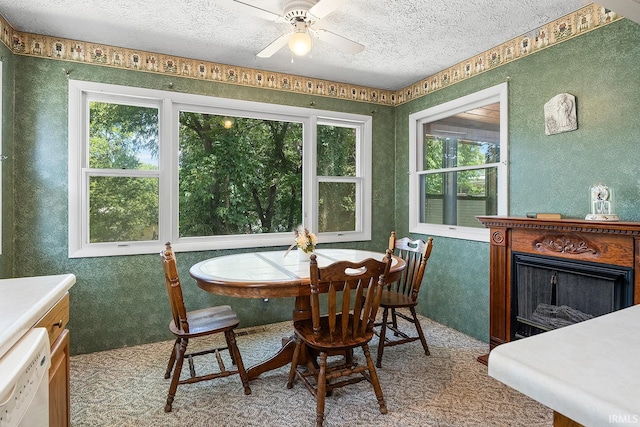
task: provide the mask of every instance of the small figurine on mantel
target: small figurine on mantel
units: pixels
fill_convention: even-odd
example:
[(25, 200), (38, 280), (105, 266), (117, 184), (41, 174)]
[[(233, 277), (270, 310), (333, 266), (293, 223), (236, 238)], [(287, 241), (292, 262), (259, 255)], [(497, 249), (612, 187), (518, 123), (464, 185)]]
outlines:
[(585, 216), (585, 220), (606, 221), (619, 221), (619, 216), (613, 213), (613, 191), (605, 185), (600, 184), (590, 187), (590, 205), (591, 213)]

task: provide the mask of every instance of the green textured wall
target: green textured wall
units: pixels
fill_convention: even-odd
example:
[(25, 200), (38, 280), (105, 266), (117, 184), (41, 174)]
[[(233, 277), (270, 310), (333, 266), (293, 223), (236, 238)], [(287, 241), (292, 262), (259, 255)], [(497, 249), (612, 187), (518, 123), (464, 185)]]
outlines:
[(4, 45), (0, 43), (0, 56), (2, 63), (2, 104), (2, 145), (0, 153), (8, 158), (2, 162), (2, 210), (1, 214), (2, 238), (2, 255), (0, 255), (0, 278), (8, 278), (13, 276), (14, 254), (12, 243), (14, 239), (13, 214), (14, 202), (13, 198), (14, 180), (13, 142), (14, 96), (14, 88), (15, 74), (14, 67), (15, 59), (13, 55)]
[[(72, 352), (77, 354), (171, 338), (167, 328), (170, 314), (159, 255), (151, 255), (76, 259), (67, 258), (67, 235), (68, 83), (64, 67), (73, 79), (161, 89), (224, 97), (308, 107), (314, 102), (315, 108), (370, 115), (375, 110), (373, 124), (374, 199), (373, 218), (373, 241), (349, 245), (364, 248), (384, 249), (395, 217), (392, 209), (394, 189), (389, 157), (393, 150), (394, 109), (365, 103), (322, 98), (183, 78), (15, 55), (17, 81), (15, 92), (17, 101), (15, 119), (16, 197), (15, 234), (19, 236), (14, 245), (16, 277), (74, 272), (78, 281), (70, 292)], [(199, 261), (228, 252), (202, 252), (178, 253), (178, 260), (187, 306), (190, 310), (223, 303), (232, 304), (240, 316), (242, 327), (290, 319), (294, 300), (273, 299), (266, 303), (259, 299), (232, 299), (210, 295), (199, 289), (188, 275), (189, 266)]]
[[(591, 184), (604, 183), (615, 190), (616, 211), (623, 220), (640, 221), (640, 121), (637, 117), (640, 113), (640, 25), (627, 20), (617, 22), (405, 104), (396, 109), (396, 226), (399, 232), (406, 233), (408, 229), (408, 115), (415, 112), (509, 80), (509, 161), (510, 215), (523, 216), (529, 211), (546, 212), (560, 212), (564, 217), (582, 218), (589, 212), (588, 191)], [(419, 312), (429, 317), (488, 342), (489, 266), (489, 246), (485, 243), (435, 237), (432, 257), (420, 296)], [(573, 94), (577, 101), (578, 127), (576, 131), (547, 136), (544, 131), (543, 105), (554, 96), (566, 92)]]
[[(71, 289), (71, 311), (72, 353), (83, 353), (166, 339), (169, 312), (158, 255), (73, 259), (67, 258), (67, 117), (68, 87), (64, 67), (73, 79), (164, 89), (208, 95), (308, 107), (313, 101), (315, 108), (373, 115), (373, 230), (374, 240), (347, 246), (381, 250), (394, 223), (399, 235), (408, 234), (408, 114), (505, 81), (509, 76), (510, 130), (510, 214), (519, 216), (529, 211), (557, 211), (569, 217), (582, 217), (587, 211), (587, 189), (597, 181), (615, 188), (618, 212), (624, 220), (640, 220), (637, 138), (640, 134), (636, 116), (640, 110), (640, 78), (637, 71), (640, 60), (640, 25), (623, 20), (395, 108), (189, 79), (15, 55), (0, 45), (4, 64), (3, 99), (3, 132), (5, 151), (9, 143), (13, 159), (3, 172), (3, 253), (0, 264), (4, 278), (72, 272), (77, 275), (77, 284)], [(488, 244), (454, 239), (436, 238), (424, 288), (420, 296), (419, 312), (478, 338), (488, 341)], [(189, 310), (225, 302), (233, 305), (245, 326), (290, 319), (293, 302), (289, 300), (232, 299), (209, 295), (198, 289), (188, 274), (190, 264), (227, 251), (178, 253), (179, 264)], [(543, 103), (562, 91), (577, 96), (579, 130), (549, 137), (544, 134)], [(9, 109), (15, 96), (15, 112)]]

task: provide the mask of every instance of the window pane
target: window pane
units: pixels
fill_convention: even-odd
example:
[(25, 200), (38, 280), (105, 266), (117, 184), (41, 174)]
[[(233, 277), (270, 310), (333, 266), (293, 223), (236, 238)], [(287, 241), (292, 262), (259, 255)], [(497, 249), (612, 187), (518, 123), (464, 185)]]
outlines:
[(355, 231), (356, 227), (356, 184), (347, 182), (319, 182), (319, 189), (318, 215), (319, 227), (319, 232)]
[(236, 117), (232, 118), (200, 113), (180, 112), (179, 157), (179, 235), (185, 237), (285, 232), (290, 233), (302, 220), (302, 123), (296, 123)]
[(117, 169), (158, 170), (158, 108), (153, 108), (96, 102), (90, 102), (89, 110), (90, 120), (89, 134), (90, 138), (89, 153), (89, 167), (99, 169)]
[(317, 125), (317, 175), (322, 176), (356, 176), (356, 141), (357, 133), (355, 128), (344, 127), (329, 125)]
[(420, 170), (428, 170), (479, 165), (499, 162), (500, 139), (499, 110), (499, 103), (494, 103), (481, 108), (477, 108), (432, 122), (423, 125), (424, 157)]
[(423, 175), (421, 182), (422, 206), (420, 222), (425, 223), (454, 225), (483, 228), (484, 226), (474, 217), (478, 215), (497, 215), (497, 167), (483, 169)]
[(158, 207), (159, 184), (158, 178), (107, 177), (95, 176), (90, 178), (90, 206), (89, 239), (90, 243), (125, 241), (134, 241), (157, 240), (159, 205)]

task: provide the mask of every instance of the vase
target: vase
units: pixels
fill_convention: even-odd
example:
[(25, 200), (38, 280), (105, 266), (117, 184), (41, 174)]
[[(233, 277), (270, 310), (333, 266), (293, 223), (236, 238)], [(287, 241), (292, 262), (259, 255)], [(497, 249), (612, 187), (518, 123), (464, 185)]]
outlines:
[(313, 252), (312, 251), (306, 252), (300, 248), (297, 248), (298, 256), (299, 261), (306, 261), (306, 262), (310, 261), (310, 257)]

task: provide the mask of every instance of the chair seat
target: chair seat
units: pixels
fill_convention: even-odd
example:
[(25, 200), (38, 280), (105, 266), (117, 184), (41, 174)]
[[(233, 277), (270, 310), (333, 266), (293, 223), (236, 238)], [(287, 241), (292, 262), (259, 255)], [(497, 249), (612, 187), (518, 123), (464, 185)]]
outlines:
[[(312, 320), (304, 320), (294, 322), (294, 328), (297, 336), (305, 342), (309, 346), (318, 350), (330, 350), (355, 348), (369, 342), (373, 336), (373, 330), (366, 331), (364, 335), (354, 338), (352, 336), (352, 321), (353, 317), (351, 314), (346, 338), (343, 342), (340, 333), (340, 327), (337, 327), (338, 331), (334, 337), (330, 337), (329, 330), (328, 317), (320, 317), (320, 332), (317, 336), (313, 332)], [(336, 319), (336, 324), (340, 326), (342, 316), (338, 315)]]
[(392, 291), (384, 290), (382, 293), (380, 304), (381, 307), (396, 308), (409, 307), (417, 305), (417, 301), (413, 301), (410, 297), (401, 293)]
[(239, 325), (239, 320), (235, 312), (227, 305), (222, 305), (188, 312), (187, 316), (189, 324), (189, 331), (188, 333), (178, 329), (172, 319), (169, 325), (170, 330), (176, 337), (193, 337), (202, 336), (234, 329)]

